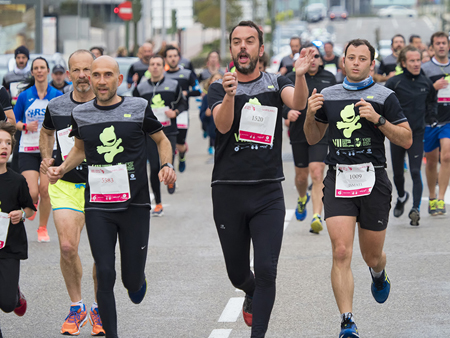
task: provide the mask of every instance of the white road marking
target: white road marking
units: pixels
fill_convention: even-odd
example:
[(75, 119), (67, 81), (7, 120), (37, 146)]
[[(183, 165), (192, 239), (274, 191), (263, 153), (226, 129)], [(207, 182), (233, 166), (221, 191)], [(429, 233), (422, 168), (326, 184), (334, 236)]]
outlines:
[(212, 331), (212, 332), (208, 338), (228, 338), (231, 333), (232, 329), (216, 329)]
[(430, 30), (434, 31), (435, 29), (434, 25), (433, 24), (428, 16), (423, 16), (422, 18), (425, 23), (429, 28)]
[(232, 297), (234, 298), (230, 298), (218, 321), (219, 322), (236, 322), (238, 317), (240, 314), (242, 310), (243, 303), (245, 298), (243, 297)]
[(289, 222), (292, 218), (295, 212), (295, 209), (286, 209), (285, 222)]

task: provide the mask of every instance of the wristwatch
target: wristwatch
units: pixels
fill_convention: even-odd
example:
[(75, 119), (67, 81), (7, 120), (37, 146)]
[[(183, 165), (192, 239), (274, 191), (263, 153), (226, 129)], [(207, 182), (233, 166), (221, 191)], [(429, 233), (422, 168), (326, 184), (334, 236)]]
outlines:
[(172, 169), (174, 169), (173, 165), (170, 163), (166, 163), (164, 164), (159, 168), (162, 169), (165, 167), (168, 167)]
[(23, 223), (26, 219), (26, 215), (25, 211), (22, 210), (22, 216), (21, 219)]
[(386, 119), (382, 116), (380, 116), (377, 124), (374, 125), (377, 127), (385, 125), (386, 121)]

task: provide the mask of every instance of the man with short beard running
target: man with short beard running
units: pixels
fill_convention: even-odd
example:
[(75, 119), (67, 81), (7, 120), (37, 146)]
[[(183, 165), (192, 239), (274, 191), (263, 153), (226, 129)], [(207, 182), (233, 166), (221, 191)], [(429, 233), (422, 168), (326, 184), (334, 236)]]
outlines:
[(382, 60), (378, 70), (378, 74), (373, 75), (376, 82), (386, 82), (389, 78), (393, 77), (397, 73), (401, 73), (401, 67), (397, 67), (397, 59), (400, 52), (405, 46), (405, 40), (402, 34), (397, 34), (392, 38), (391, 43), (392, 54), (387, 56)]
[[(298, 110), (305, 109), (308, 93), (305, 76), (312, 59), (312, 50), (304, 50), (295, 64), (296, 74), (295, 88), (290, 80), (283, 76), (259, 72), (259, 58), (264, 54), (263, 33), (253, 21), (242, 21), (230, 32), (230, 49), (236, 72), (227, 72), (222, 79), (211, 84), (208, 93), (208, 104), (213, 115), (217, 130), (214, 166), (212, 177), (212, 194), (214, 219), (221, 244), (230, 281), (237, 288), (245, 292), (245, 300), (243, 306), (243, 315), (245, 323), (252, 327), (251, 338), (260, 338), (265, 336), (275, 299), (277, 266), (282, 241), (285, 212), (285, 205), (281, 183), (284, 179), (282, 167), (282, 112), (283, 104)], [(250, 245), (252, 241), (254, 250), (254, 274), (250, 268)]]

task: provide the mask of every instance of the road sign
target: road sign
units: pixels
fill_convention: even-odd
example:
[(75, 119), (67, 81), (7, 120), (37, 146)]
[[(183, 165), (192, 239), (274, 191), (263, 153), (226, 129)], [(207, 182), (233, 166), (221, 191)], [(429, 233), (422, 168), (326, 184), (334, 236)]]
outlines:
[(132, 2), (130, 1), (125, 1), (121, 3), (115, 9), (114, 11), (119, 17), (120, 18), (125, 21), (129, 21), (133, 19)]

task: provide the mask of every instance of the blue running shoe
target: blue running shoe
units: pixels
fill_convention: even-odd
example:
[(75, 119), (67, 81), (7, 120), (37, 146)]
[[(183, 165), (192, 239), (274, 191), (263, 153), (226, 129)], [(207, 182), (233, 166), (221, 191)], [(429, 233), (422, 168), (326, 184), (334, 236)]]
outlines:
[(371, 285), (371, 291), (374, 298), (377, 302), (381, 304), (385, 302), (387, 299), (389, 295), (391, 286), (390, 281), (387, 274), (385, 270), (383, 270), (383, 272), (382, 276), (378, 278), (374, 278), (369, 268), (372, 278), (373, 281)]
[(147, 289), (147, 282), (146, 277), (144, 283), (141, 288), (141, 289), (135, 292), (132, 292), (128, 291), (129, 298), (130, 298), (133, 303), (137, 304), (141, 303), (145, 296)]
[(296, 218), (298, 221), (302, 221), (306, 218), (307, 214), (306, 205), (310, 199), (310, 193), (307, 192), (306, 201), (307, 202), (302, 203), (300, 200), (300, 196), (297, 203), (297, 207), (295, 211)]
[(179, 159), (179, 164), (178, 168), (180, 173), (184, 172), (186, 168), (186, 159), (184, 154), (182, 158), (180, 152)]
[(345, 318), (343, 322), (341, 324), (341, 331), (339, 335), (339, 338), (360, 338), (357, 327), (355, 323), (352, 319), (348, 318)]

